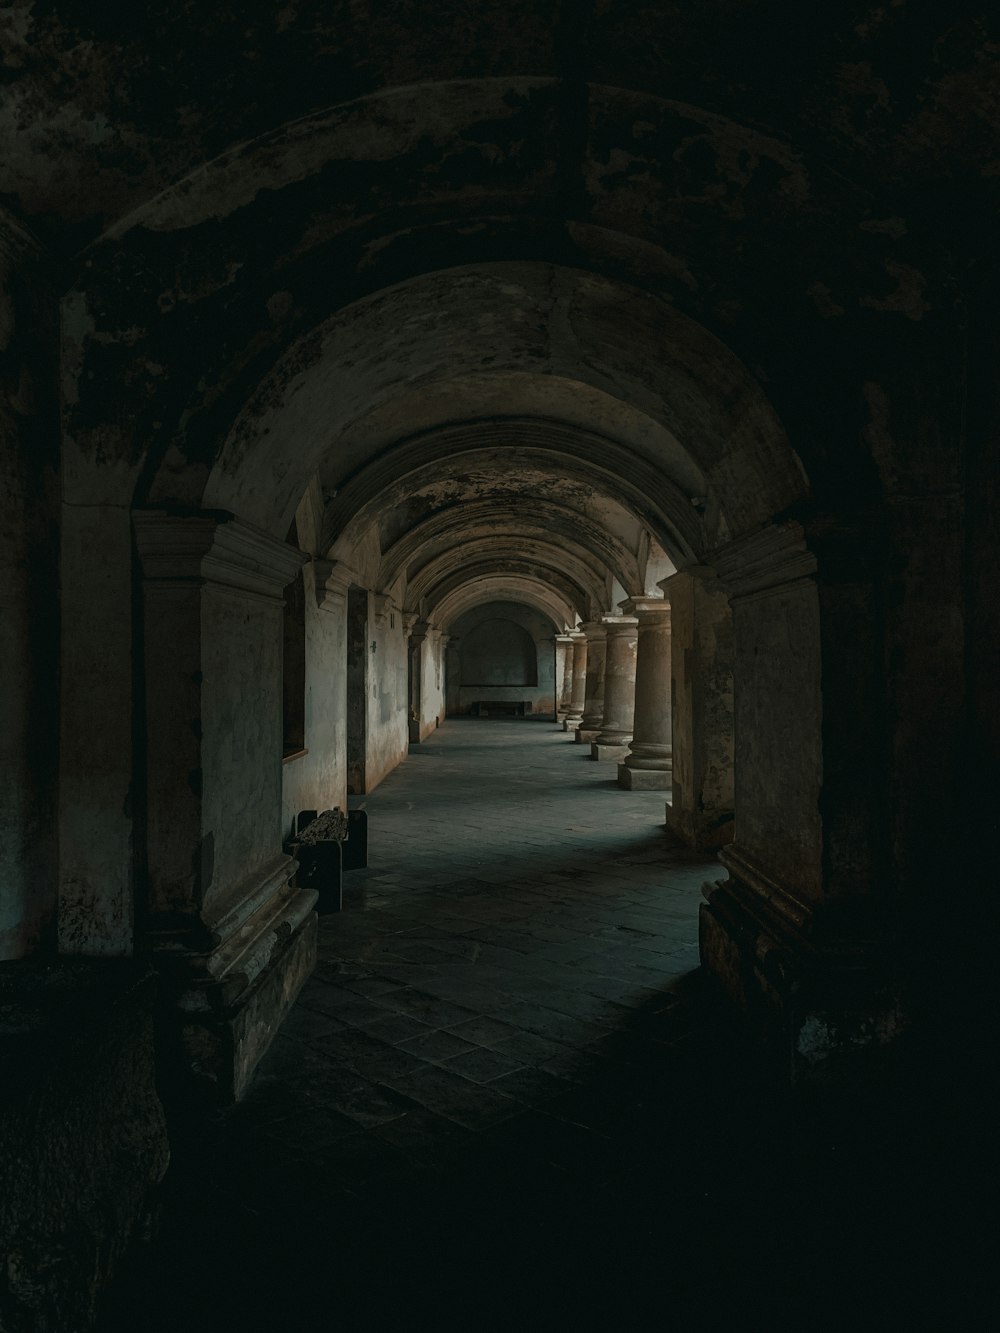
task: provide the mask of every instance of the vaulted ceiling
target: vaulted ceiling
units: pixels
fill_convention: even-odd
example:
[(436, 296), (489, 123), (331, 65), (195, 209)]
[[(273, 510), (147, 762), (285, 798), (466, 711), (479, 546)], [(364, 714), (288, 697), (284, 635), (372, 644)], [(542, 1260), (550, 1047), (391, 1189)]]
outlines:
[(0, 193), (7, 244), (33, 255), (61, 297), (65, 497), (72, 503), (226, 508), (282, 536), (309, 486), (321, 497), (320, 548), (425, 609), (477, 589), (549, 586), (562, 609), (588, 616), (619, 594), (645, 591), (656, 571), (698, 560), (782, 514), (830, 531), (848, 508), (875, 509), (890, 491), (920, 489), (920, 468), (905, 463), (913, 412), (951, 392), (939, 349), (975, 259), (989, 251), (1000, 171), (999, 14), (983, 3), (806, 6), (762, 0), (640, 4), (582, 0), (559, 3), (287, 3), (282, 7), (28, 3), (5, 9)]

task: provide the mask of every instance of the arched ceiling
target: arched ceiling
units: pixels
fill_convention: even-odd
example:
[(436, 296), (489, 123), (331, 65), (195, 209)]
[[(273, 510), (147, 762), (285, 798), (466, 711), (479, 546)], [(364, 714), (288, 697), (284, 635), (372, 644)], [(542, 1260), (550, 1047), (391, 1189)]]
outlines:
[[(997, 189), (994, 12), (962, 0), (930, 19), (908, 4), (807, 13), (798, 4), (523, 5), (296, 3), (266, 14), (215, 12), (185, 1), (128, 11), (26, 0), (8, 18), (4, 124), (15, 131), (0, 158), (0, 198), (60, 261), (65, 496), (69, 503), (223, 508), (283, 537), (306, 488), (317, 480), (325, 497), (322, 551), (374, 550), (384, 575), (428, 598), (450, 596), (456, 578), (559, 577), (566, 605), (593, 607), (602, 589), (643, 582), (642, 553), (655, 540), (679, 566), (783, 516), (809, 517), (819, 532), (837, 529), (841, 511), (877, 506), (900, 479), (912, 412), (939, 408), (955, 375), (939, 348), (955, 314), (955, 281), (985, 233), (986, 194)], [(549, 531), (503, 480), (505, 464), (552, 507)]]
[(700, 108), (703, 118), (726, 117), (794, 142), (864, 188), (910, 192), (996, 170), (996, 65), (998, 14), (985, 0), (955, 0), (946, 7), (858, 2), (806, 8), (791, 2), (704, 0), (700, 3), (538, 5), (534, 0), (376, 4), (373, 0), (302, 0), (275, 6), (206, 6), (190, 0), (156, 0), (141, 6), (20, 0), (4, 10), (4, 119), (13, 130), (11, 150), (0, 154), (0, 189), (15, 211), (48, 239), (77, 246), (204, 163), (281, 125), (293, 123), (336, 100), (346, 105), (383, 90), (430, 82), (569, 76), (573, 83), (551, 113), (567, 138), (585, 83), (663, 93)]
[(544, 582), (522, 574), (480, 576), (454, 586), (435, 600), (429, 599), (426, 604), (426, 618), (447, 631), (454, 623), (468, 612), (484, 604), (500, 601), (512, 601), (530, 606), (547, 616), (559, 632), (568, 632), (582, 619), (579, 610), (564, 599), (559, 592)]

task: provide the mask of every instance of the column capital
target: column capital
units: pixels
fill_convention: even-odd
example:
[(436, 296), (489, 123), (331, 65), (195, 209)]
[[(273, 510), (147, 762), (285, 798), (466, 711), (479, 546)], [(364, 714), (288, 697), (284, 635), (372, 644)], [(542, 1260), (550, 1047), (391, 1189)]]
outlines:
[(695, 564), (686, 567), (658, 581), (656, 586), (662, 590), (666, 599), (669, 600), (672, 590), (679, 586), (685, 578), (696, 578), (706, 581), (718, 578), (717, 570), (712, 566)]
[(418, 617), (416, 622), (410, 631), (410, 637), (412, 642), (420, 642), (426, 639), (430, 639), (437, 635), (441, 634), (440, 629), (432, 623)]
[(385, 620), (389, 618), (390, 614), (398, 609), (392, 596), (385, 593), (372, 593), (372, 608), (374, 615), (377, 619)]
[(603, 617), (602, 618), (580, 623), (576, 632), (582, 633), (587, 640), (604, 637), (606, 630)]
[(554, 637), (556, 643), (572, 643), (574, 638), (573, 632), (566, 632), (564, 633), (556, 634)]
[(602, 617), (602, 622), (609, 637), (627, 635), (637, 631), (639, 622), (636, 616), (624, 614), (608, 613)]
[(261, 597), (280, 600), (283, 590), (309, 559), (303, 552), (224, 511), (180, 515), (161, 510), (136, 510), (132, 517), (137, 546), (144, 577), (147, 582), (178, 584), (216, 583)]
[(666, 598), (652, 595), (645, 595), (623, 600), (619, 606), (625, 614), (638, 617), (640, 623), (647, 620), (662, 619), (669, 620), (670, 612), (670, 602)]
[(770, 595), (778, 588), (812, 578), (817, 570), (816, 556), (808, 547), (804, 529), (797, 521), (776, 522), (745, 536), (736, 539), (713, 553), (713, 562), (721, 581), (732, 599), (752, 597), (762, 594)]
[(318, 607), (323, 610), (336, 611), (342, 608), (345, 603), (350, 586), (358, 584), (356, 573), (342, 562), (337, 562), (322, 558), (314, 558), (312, 562), (315, 580), (315, 596)]

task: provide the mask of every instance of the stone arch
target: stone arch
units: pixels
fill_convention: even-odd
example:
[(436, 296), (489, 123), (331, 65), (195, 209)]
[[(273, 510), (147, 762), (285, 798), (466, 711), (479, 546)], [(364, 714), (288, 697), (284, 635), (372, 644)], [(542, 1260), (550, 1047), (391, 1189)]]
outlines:
[(556, 589), (539, 579), (528, 575), (503, 573), (480, 576), (452, 587), (436, 602), (428, 601), (426, 615), (445, 630), (449, 630), (454, 621), (477, 606), (490, 601), (510, 601), (522, 603), (533, 608), (549, 619), (560, 633), (571, 629), (582, 618), (580, 610), (564, 599)]
[[(330, 179), (329, 137), (314, 118), (251, 146), (263, 177), (287, 189), (282, 229), (269, 230), (274, 203), (267, 188), (230, 194), (232, 158), (209, 165), (92, 246), (62, 309), (65, 382), (66, 604), (86, 600), (109, 622), (132, 600), (130, 505), (147, 536), (163, 514), (217, 526), (213, 540), (182, 547), (185, 559), (238, 569), (243, 585), (264, 585), (282, 563), (272, 545), (313, 477), (343, 494), (415, 425), (423, 436), (464, 428), (477, 411), (572, 433), (586, 455), (583, 431), (621, 451), (624, 470), (654, 481), (638, 509), (675, 562), (710, 561), (745, 608), (737, 614), (746, 741), (769, 715), (800, 710), (807, 733), (744, 744), (746, 857), (730, 864), (753, 897), (835, 936), (854, 907), (853, 883), (877, 879), (874, 827), (882, 792), (853, 786), (864, 742), (856, 728), (846, 735), (830, 705), (849, 698), (855, 718), (870, 715), (874, 688), (868, 666), (882, 651), (874, 587), (882, 557), (871, 518), (892, 478), (893, 434), (862, 410), (854, 381), (844, 404), (830, 390), (860, 345), (855, 314), (833, 333), (814, 303), (802, 314), (810, 274), (784, 271), (779, 261), (789, 226), (808, 225), (814, 241), (848, 260), (857, 239), (852, 229), (820, 207), (823, 196), (788, 146), (757, 136), (746, 159), (726, 147), (733, 125), (699, 111), (611, 89), (591, 90), (601, 149), (586, 160), (589, 219), (538, 217), (539, 183), (511, 159), (511, 177), (524, 186), (513, 221), (492, 211), (509, 188), (443, 200), (438, 214), (406, 188), (407, 145), (388, 134), (394, 186), (360, 229), (348, 203), (336, 218), (318, 204)], [(105, 784), (123, 799), (103, 802), (105, 862), (72, 874), (78, 911), (64, 913), (67, 939), (91, 948), (87, 925), (105, 882), (124, 920), (131, 891), (132, 733), (123, 707), (105, 746), (117, 757)], [(669, 172), (613, 191), (607, 161), (632, 132), (615, 119), (642, 109), (659, 129), (658, 163), (674, 160), (662, 148), (690, 131), (717, 148), (713, 165), (680, 210)], [(717, 169), (742, 189), (766, 162), (767, 200), (778, 172), (794, 219), (755, 235), (754, 251), (778, 285), (761, 292), (718, 207)], [(127, 619), (102, 637), (71, 621), (67, 672), (90, 677), (111, 660), (97, 699), (130, 697), (133, 629)], [(903, 312), (870, 291), (884, 281), (884, 240), (876, 239), (849, 281), (851, 309)], [(889, 377), (932, 397), (918, 382), (927, 360), (922, 329), (898, 340)], [(64, 717), (82, 743), (70, 758), (64, 792), (79, 792), (88, 727), (75, 710)], [(537, 129), (552, 88), (529, 79), (522, 120)], [(777, 858), (775, 882), (761, 865), (792, 822), (803, 830), (801, 844)], [(251, 252), (250, 237), (288, 244), (285, 264)], [(566, 600), (599, 606), (597, 585), (574, 578)], [(148, 576), (168, 563), (157, 542), (140, 542)], [(458, 122), (445, 115), (433, 149), (445, 160)], [(87, 568), (82, 558), (97, 522), (104, 566)], [(863, 670), (844, 665), (838, 648), (853, 631)], [(69, 843), (89, 818), (66, 797)], [(354, 272), (332, 300), (322, 272)], [(198, 265), (209, 231), (220, 241), (207, 272)], [(338, 116), (344, 124), (372, 126), (360, 105)], [(475, 87), (481, 106), (504, 99), (502, 88)], [(860, 329), (865, 349), (877, 347), (876, 321)], [(542, 560), (507, 572), (547, 577)], [(765, 602), (788, 632), (770, 637)], [(675, 231), (681, 253), (669, 255), (658, 242)], [(476, 239), (444, 251), (442, 245), (466, 231)], [(445, 108), (454, 89), (427, 93)], [(810, 330), (817, 346), (840, 357), (811, 356)]]

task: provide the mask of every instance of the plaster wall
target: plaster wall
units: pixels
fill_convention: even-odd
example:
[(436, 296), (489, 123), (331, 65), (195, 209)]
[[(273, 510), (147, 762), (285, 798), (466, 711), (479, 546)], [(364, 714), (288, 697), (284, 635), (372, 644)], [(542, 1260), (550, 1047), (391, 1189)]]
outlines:
[(284, 763), (282, 777), (282, 831), (285, 838), (293, 831), (296, 815), (303, 809), (347, 808), (346, 730), (347, 695), (346, 686), (346, 597), (332, 598), (321, 608), (316, 602), (314, 566), (307, 566), (304, 571), (306, 602), (305, 754)]
[(424, 739), (435, 730), (445, 715), (446, 646), (438, 635), (432, 633), (415, 642), (414, 649), (418, 659), (417, 666), (420, 674), (419, 701), (417, 708), (420, 740)]
[(0, 818), (0, 960), (19, 958), (38, 946), (54, 916), (57, 866), (56, 810), (57, 634), (58, 597), (54, 505), (58, 429), (53, 382), (55, 343), (54, 310), (18, 255), (7, 247), (0, 218), (0, 471)]
[(366, 709), (367, 725), (365, 790), (370, 791), (407, 756), (409, 740), (408, 715), (408, 650), (401, 612), (377, 593), (370, 599), (373, 611), (368, 623), (368, 663)]
[(202, 747), (203, 812), (202, 873), (205, 905), (223, 900), (273, 858), (280, 845), (282, 722), (281, 678), (282, 604), (275, 599), (262, 599), (207, 584), (202, 601), (202, 718), (205, 726)]

